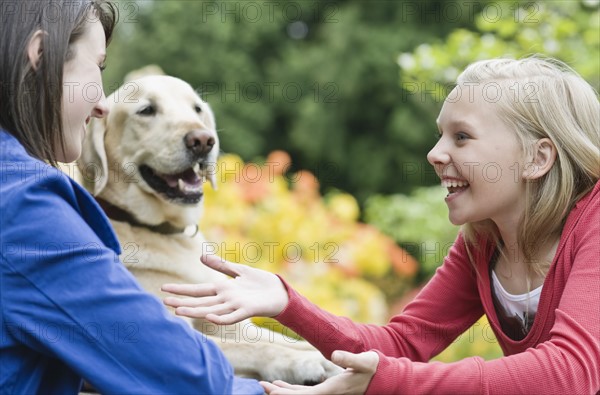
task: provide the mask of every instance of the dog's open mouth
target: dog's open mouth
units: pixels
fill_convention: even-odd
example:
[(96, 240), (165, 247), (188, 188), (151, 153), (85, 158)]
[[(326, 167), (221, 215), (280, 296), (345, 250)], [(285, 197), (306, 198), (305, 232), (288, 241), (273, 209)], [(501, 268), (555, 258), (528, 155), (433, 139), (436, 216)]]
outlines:
[(187, 169), (182, 172), (174, 174), (161, 174), (150, 167), (142, 164), (139, 168), (140, 173), (145, 182), (154, 190), (168, 199), (184, 204), (196, 204), (202, 199), (203, 193), (203, 182), (205, 178), (205, 171), (197, 162), (194, 166)]

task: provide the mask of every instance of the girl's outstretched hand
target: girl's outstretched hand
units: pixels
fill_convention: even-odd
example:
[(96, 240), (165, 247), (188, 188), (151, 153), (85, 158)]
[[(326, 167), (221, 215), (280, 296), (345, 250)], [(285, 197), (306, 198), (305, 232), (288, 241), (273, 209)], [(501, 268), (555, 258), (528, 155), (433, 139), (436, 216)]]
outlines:
[(206, 266), (232, 277), (234, 280), (226, 280), (216, 283), (192, 284), (166, 284), (161, 287), (163, 291), (187, 297), (168, 297), (163, 300), (165, 304), (175, 308), (175, 314), (195, 318), (204, 318), (219, 325), (236, 323), (253, 316), (261, 316), (272, 317), (277, 315), (284, 309), (288, 302), (288, 294), (281, 280), (274, 274), (245, 265), (229, 262), (213, 255), (202, 255), (201, 260)]
[(322, 383), (315, 386), (310, 386), (294, 385), (281, 381), (274, 381), (273, 383), (263, 382), (260, 383), (268, 395), (280, 395), (303, 394), (319, 395), (348, 394), (363, 394), (367, 389), (370, 382), (376, 371), (379, 362), (379, 358), (378, 354), (372, 351), (356, 354), (344, 351), (336, 350), (332, 355), (331, 361), (344, 368), (344, 372), (338, 375), (331, 377)]

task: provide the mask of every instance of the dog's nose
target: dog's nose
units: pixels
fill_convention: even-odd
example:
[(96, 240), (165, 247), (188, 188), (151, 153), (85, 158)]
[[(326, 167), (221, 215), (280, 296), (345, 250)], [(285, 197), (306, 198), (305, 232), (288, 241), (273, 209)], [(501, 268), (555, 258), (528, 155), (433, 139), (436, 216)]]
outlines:
[(186, 148), (193, 152), (194, 154), (199, 155), (205, 155), (209, 153), (212, 149), (216, 142), (214, 137), (208, 132), (204, 130), (192, 130), (184, 136), (184, 141)]

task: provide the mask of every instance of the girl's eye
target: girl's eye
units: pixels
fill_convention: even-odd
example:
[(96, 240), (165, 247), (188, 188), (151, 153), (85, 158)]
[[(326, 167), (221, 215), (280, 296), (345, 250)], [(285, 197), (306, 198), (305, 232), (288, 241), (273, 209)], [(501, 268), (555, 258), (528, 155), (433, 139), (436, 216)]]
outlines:
[(459, 133), (456, 133), (455, 137), (457, 141), (463, 141), (468, 139), (468, 135), (462, 132), (457, 132)]

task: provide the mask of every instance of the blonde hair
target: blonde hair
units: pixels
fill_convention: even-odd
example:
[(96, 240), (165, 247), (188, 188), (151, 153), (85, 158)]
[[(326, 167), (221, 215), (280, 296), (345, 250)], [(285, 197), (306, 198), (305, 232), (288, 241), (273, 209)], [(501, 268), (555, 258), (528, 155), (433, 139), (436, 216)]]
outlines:
[[(530, 152), (534, 143), (541, 138), (549, 138), (555, 145), (557, 152), (556, 161), (548, 173), (538, 179), (526, 182), (526, 208), (518, 226), (517, 241), (531, 271), (544, 275), (551, 262), (533, 261), (538, 246), (543, 246), (560, 235), (568, 214), (576, 202), (594, 187), (600, 176), (600, 106), (597, 93), (586, 81), (567, 65), (555, 59), (534, 56), (517, 60), (511, 59), (497, 59), (474, 62), (457, 79), (457, 84), (480, 84), (491, 83), (500, 88), (501, 94), (495, 102), (499, 116), (513, 129), (522, 145), (524, 154)], [(462, 230), (467, 247), (475, 244), (477, 238), (482, 236), (497, 243), (501, 241), (498, 229), (490, 219), (478, 222), (464, 224)]]

